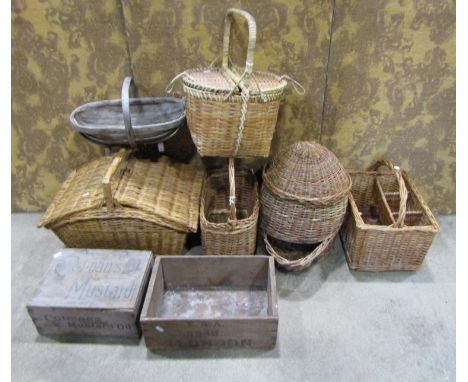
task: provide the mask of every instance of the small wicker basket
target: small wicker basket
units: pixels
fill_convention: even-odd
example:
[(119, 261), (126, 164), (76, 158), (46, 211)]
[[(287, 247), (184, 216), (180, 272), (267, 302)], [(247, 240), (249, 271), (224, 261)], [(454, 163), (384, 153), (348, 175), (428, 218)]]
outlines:
[[(439, 227), (432, 213), (406, 172), (401, 171), (390, 162), (382, 160), (377, 162), (366, 171), (354, 171), (350, 172), (353, 184), (349, 199), (349, 213), (340, 233), (349, 266), (352, 269), (363, 271), (404, 271), (417, 270), (421, 265)], [(387, 166), (391, 172), (382, 172), (381, 166)]]
[(345, 217), (348, 195), (351, 185), (350, 178), (334, 154), (316, 142), (299, 142), (288, 147), (277, 154), (263, 173), (263, 183), (261, 193), (261, 225), (267, 234), (277, 239), (296, 244), (312, 244), (322, 242), (335, 235), (338, 231)]
[(188, 232), (196, 232), (198, 227), (199, 205), (204, 173), (188, 165), (171, 163), (165, 156), (156, 162), (133, 159), (126, 160), (130, 152), (123, 149), (112, 157), (104, 157), (91, 162), (72, 172), (63, 185), (40, 221), (39, 225), (51, 229), (68, 247), (152, 250), (155, 255), (181, 255)]
[[(247, 12), (236, 9), (228, 9), (225, 19), (222, 67), (199, 68), (185, 71), (174, 78), (168, 86), (168, 92), (172, 90), (173, 83), (181, 76), (186, 100), (187, 123), (193, 140), (201, 156), (246, 157), (256, 156), (265, 157), (269, 156), (271, 142), (275, 128), (281, 99), (286, 86), (291, 82), (298, 93), (305, 94), (301, 85), (286, 75), (280, 76), (269, 72), (253, 71), (255, 46), (256, 42), (256, 24), (254, 18)], [(249, 35), (246, 64), (243, 70), (229, 66), (229, 55), (230, 33), (233, 15), (238, 15), (247, 20)]]
[(207, 175), (201, 202), (200, 215), (200, 222), (202, 238), (203, 255), (254, 255), (256, 247), (257, 225), (259, 210), (258, 187), (256, 178), (252, 171), (242, 170), (235, 172), (234, 159), (230, 157), (228, 171), (222, 170), (216, 170)]

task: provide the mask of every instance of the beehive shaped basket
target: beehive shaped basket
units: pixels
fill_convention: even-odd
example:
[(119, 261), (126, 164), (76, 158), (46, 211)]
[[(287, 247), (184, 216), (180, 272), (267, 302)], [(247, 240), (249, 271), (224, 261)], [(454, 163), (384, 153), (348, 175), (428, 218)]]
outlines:
[(283, 241), (300, 244), (310, 244), (322, 242), (337, 233), (345, 217), (348, 195), (351, 185), (350, 177), (334, 154), (320, 144), (313, 142), (298, 142), (279, 152), (273, 159), (269, 166), (264, 170), (261, 194), (261, 212), (262, 226), (267, 234)]
[[(379, 160), (365, 171), (350, 171), (353, 183), (351, 192), (349, 196), (349, 212), (345, 222), (340, 232), (349, 266), (353, 269), (365, 271), (405, 271), (416, 270), (420, 267), (439, 228), (435, 218), (410, 177), (406, 172), (401, 170), (390, 162), (385, 160)], [(387, 171), (381, 169), (386, 167)]]
[[(171, 92), (174, 81), (181, 76), (186, 97), (187, 122), (193, 140), (201, 156), (246, 157), (256, 156), (265, 157), (269, 156), (271, 142), (276, 124), (280, 102), (285, 88), (290, 81), (298, 93), (304, 94), (304, 89), (287, 75), (279, 76), (269, 72), (253, 71), (256, 39), (256, 24), (254, 18), (247, 12), (236, 9), (228, 9), (225, 19), (222, 67), (211, 67), (187, 70), (175, 77), (167, 87)], [(244, 69), (235, 68), (229, 65), (229, 48), (232, 19), (233, 15), (239, 15), (247, 21), (249, 36), (246, 63)]]
[(208, 174), (203, 191), (200, 212), (200, 219), (203, 253), (205, 255), (254, 255), (256, 247), (257, 225), (260, 205), (259, 204), (257, 179), (251, 170), (242, 169), (235, 172), (234, 159), (230, 157), (228, 170), (216, 170)]
[(38, 225), (52, 229), (68, 247), (152, 250), (155, 255), (180, 255), (188, 232), (196, 232), (198, 227), (199, 205), (204, 173), (188, 165), (172, 163), (164, 156), (157, 163), (133, 158), (128, 159), (130, 152), (123, 149), (112, 157), (104, 157), (91, 162), (72, 172), (64, 183)]

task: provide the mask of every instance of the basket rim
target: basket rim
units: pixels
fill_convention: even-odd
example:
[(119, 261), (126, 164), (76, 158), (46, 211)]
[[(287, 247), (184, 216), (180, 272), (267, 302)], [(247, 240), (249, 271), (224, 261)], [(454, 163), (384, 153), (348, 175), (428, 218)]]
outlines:
[[(409, 226), (397, 227), (393, 227), (390, 225), (378, 225), (365, 223), (361, 216), (360, 212), (352, 192), (349, 193), (348, 199), (352, 215), (357, 227), (361, 230), (369, 230), (385, 232), (401, 232), (405, 231), (410, 232), (412, 231), (417, 232), (427, 232), (436, 233), (439, 231), (440, 227), (431, 211), (417, 188), (406, 171), (401, 170), (401, 172), (405, 181), (421, 206), (424, 213), (430, 221), (430, 225)], [(347, 172), (351, 175), (356, 174), (371, 176), (388, 175), (377, 171), (366, 171), (358, 170), (354, 171), (352, 170)]]
[(304, 255), (304, 257), (294, 260), (290, 260), (278, 254), (273, 245), (268, 239), (270, 237), (288, 244), (300, 244), (298, 243), (289, 242), (273, 237), (275, 236), (268, 234), (264, 229), (262, 233), (265, 249), (270, 256), (274, 257), (276, 263), (281, 267), (289, 271), (301, 271), (306, 269), (312, 265), (315, 261), (327, 253), (331, 248), (335, 240), (339, 233), (340, 229), (338, 229), (319, 243), (309, 244), (315, 246), (311, 253)]
[[(74, 109), (70, 115), (69, 119), (71, 127), (78, 132), (87, 134), (96, 135), (96, 126), (105, 126), (89, 123), (81, 123), (77, 116), (84, 111), (91, 110), (98, 107), (111, 106), (121, 106), (121, 99), (113, 99), (111, 100), (105, 100), (95, 101), (83, 104)], [(147, 135), (168, 131), (177, 127), (186, 116), (186, 111), (185, 108), (174, 119), (163, 122), (132, 126), (136, 130), (137, 130), (140, 135), (149, 134)], [(130, 98), (130, 105), (153, 105), (156, 107), (162, 103), (180, 104), (184, 105), (184, 101), (182, 98), (174, 97), (139, 97), (139, 98)], [(114, 126), (106, 129), (101, 134), (120, 134), (125, 135), (125, 130), (122, 121), (122, 125), (118, 127)]]
[[(47, 228), (53, 229), (61, 227), (67, 224), (71, 224), (79, 222), (83, 222), (93, 220), (138, 220), (147, 223), (155, 224), (163, 227), (172, 230), (182, 233), (197, 232), (192, 229), (175, 221), (165, 221), (158, 218), (154, 218), (147, 212), (130, 206), (122, 205), (120, 207), (115, 209), (111, 216), (105, 216), (99, 213), (108, 212), (104, 209), (100, 210), (94, 208), (78, 211), (68, 216), (61, 220), (56, 220), (50, 223), (42, 225)], [(88, 214), (84, 216), (79, 216), (84, 212)], [(126, 213), (133, 213), (132, 216), (126, 215)], [(136, 213), (141, 216), (135, 216)]]
[[(224, 69), (217, 67), (205, 67), (201, 68), (195, 68), (186, 70), (182, 78), (183, 83), (187, 88), (194, 89), (200, 91), (205, 91), (210, 93), (223, 94), (229, 94), (231, 91), (231, 89), (222, 89), (210, 86), (206, 86), (190, 77), (190, 73), (206, 71), (216, 72), (223, 73)], [(267, 90), (262, 90), (261, 92), (266, 95), (274, 94), (278, 93), (282, 93), (284, 89), (288, 84), (286, 80), (277, 74), (272, 72), (266, 71), (260, 71), (256, 70), (252, 72), (252, 75), (259, 74), (270, 76), (278, 81), (278, 85)], [(254, 97), (256, 96), (260, 96), (260, 92), (254, 87), (249, 87), (250, 92), (250, 96)], [(235, 96), (239, 96), (238, 91), (232, 95)], [(235, 85), (233, 82), (233, 87)]]

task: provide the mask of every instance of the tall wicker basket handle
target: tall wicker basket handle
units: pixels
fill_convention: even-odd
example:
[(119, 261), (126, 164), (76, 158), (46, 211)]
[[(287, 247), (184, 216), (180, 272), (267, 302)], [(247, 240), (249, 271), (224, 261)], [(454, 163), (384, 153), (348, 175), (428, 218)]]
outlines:
[(133, 96), (133, 87), (134, 85), (133, 78), (129, 76), (126, 76), (123, 82), (121, 93), (121, 100), (123, 116), (125, 129), (130, 146), (133, 150), (137, 147), (135, 135), (132, 125), (130, 109), (130, 97)]
[(230, 157), (229, 160), (228, 168), (229, 184), (229, 218), (228, 220), (233, 222), (237, 220), (236, 215), (236, 196), (235, 173), (235, 162), (234, 158)]
[(115, 154), (109, 167), (106, 173), (103, 178), (102, 183), (103, 192), (106, 205), (107, 209), (111, 212), (114, 208), (115, 204), (112, 193), (111, 184), (112, 177), (115, 173), (123, 161), (127, 159), (131, 151), (125, 149), (121, 149), (117, 154)]
[(248, 39), (248, 44), (246, 62), (245, 68), (242, 77), (244, 80), (244, 85), (248, 87), (248, 82), (253, 69), (254, 61), (254, 54), (256, 42), (256, 22), (252, 15), (245, 11), (239, 9), (231, 8), (227, 10), (225, 18), (224, 30), (223, 51), (222, 64), (223, 68), (228, 69), (228, 63), (230, 39), (230, 35), (232, 20), (232, 15), (236, 14), (243, 17), (247, 21), (249, 34)]
[(266, 251), (273, 257), (278, 264), (280, 266), (287, 270), (294, 271), (299, 271), (304, 269), (308, 267), (317, 259), (328, 250), (334, 239), (336, 235), (336, 233), (328, 237), (323, 241), (310, 253), (304, 257), (300, 259), (296, 260), (289, 260), (285, 258), (278, 254), (270, 243), (267, 236), (266, 232), (263, 232), (264, 238), (264, 242)]
[(397, 228), (401, 228), (404, 224), (406, 213), (406, 207), (408, 195), (408, 192), (400, 169), (391, 162), (387, 160), (382, 160), (377, 161), (366, 170), (369, 171), (378, 171), (379, 168), (383, 166), (388, 167), (396, 177), (399, 186), (399, 190), (400, 202), (399, 209), (398, 218), (395, 223), (390, 225)]

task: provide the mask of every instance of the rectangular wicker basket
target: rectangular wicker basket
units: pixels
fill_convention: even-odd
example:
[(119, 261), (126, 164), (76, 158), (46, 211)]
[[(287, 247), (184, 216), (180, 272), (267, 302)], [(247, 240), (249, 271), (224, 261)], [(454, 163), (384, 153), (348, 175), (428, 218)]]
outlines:
[[(350, 269), (363, 271), (404, 271), (417, 270), (421, 265), (439, 227), (432, 213), (406, 172), (393, 169), (395, 167), (389, 162), (379, 160), (372, 171), (351, 171), (352, 187), (349, 199), (349, 212), (340, 233)], [(376, 170), (383, 164), (392, 168), (391, 172), (380, 172)], [(407, 200), (404, 206), (399, 204), (402, 198)], [(395, 175), (399, 176), (400, 181)]]
[(255, 176), (251, 170), (240, 170), (235, 173), (234, 166), (234, 160), (230, 157), (229, 164), (229, 170), (216, 170), (208, 174), (202, 195), (200, 211), (200, 222), (202, 238), (203, 255), (254, 255), (256, 247), (257, 226), (259, 210), (258, 183)]
[(124, 149), (112, 157), (104, 157), (91, 162), (72, 172), (59, 191), (38, 225), (51, 229), (68, 247), (89, 248), (132, 249), (150, 250), (156, 255), (176, 255), (181, 254), (188, 232), (196, 232), (198, 227), (199, 205), (204, 173), (188, 165), (170, 162), (166, 157), (162, 157), (157, 163), (145, 160), (127, 159), (129, 152)]

